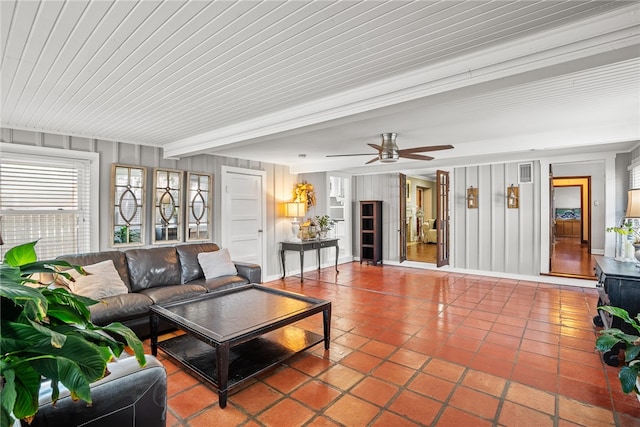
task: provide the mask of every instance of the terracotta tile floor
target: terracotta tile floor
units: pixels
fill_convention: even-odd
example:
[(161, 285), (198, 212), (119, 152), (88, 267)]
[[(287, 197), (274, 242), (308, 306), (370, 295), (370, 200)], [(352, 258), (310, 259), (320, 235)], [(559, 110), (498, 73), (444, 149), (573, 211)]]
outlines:
[[(616, 369), (603, 364), (599, 353), (593, 349), (596, 333), (591, 323), (597, 300), (596, 290), (390, 266), (371, 266), (352, 263), (341, 265), (339, 275), (331, 268), (305, 274), (304, 285), (297, 276), (264, 284), (329, 300), (333, 303), (331, 347), (326, 351), (318, 345), (231, 394), (227, 408), (219, 409), (216, 393), (159, 353), (168, 373), (168, 426), (407, 426), (426, 425), (449, 426), (640, 426), (640, 404), (634, 395), (624, 395), (620, 390)], [(320, 313), (300, 323), (306, 328), (321, 333), (321, 318)]]

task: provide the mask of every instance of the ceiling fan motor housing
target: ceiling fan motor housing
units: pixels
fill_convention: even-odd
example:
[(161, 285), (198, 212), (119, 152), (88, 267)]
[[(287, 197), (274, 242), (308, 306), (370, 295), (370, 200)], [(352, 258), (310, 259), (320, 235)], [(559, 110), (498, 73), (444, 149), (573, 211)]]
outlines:
[(382, 148), (379, 153), (379, 158), (381, 162), (385, 163), (389, 163), (396, 162), (399, 158), (399, 151), (396, 141), (397, 133), (381, 133), (382, 141)]

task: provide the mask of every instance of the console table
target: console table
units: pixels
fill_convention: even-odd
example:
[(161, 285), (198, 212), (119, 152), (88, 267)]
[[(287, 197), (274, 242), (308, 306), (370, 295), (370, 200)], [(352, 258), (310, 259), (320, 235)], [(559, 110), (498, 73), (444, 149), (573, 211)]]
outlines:
[(338, 243), (339, 239), (335, 238), (336, 239), (325, 239), (301, 241), (285, 241), (281, 242), (281, 251), (280, 251), (283, 273), (282, 279), (284, 279), (286, 275), (285, 252), (288, 251), (295, 251), (300, 253), (300, 268), (301, 272), (300, 277), (300, 282), (303, 283), (304, 263), (304, 251), (317, 250), (318, 270), (321, 268), (321, 261), (320, 252), (322, 248), (335, 247), (335, 267), (336, 273), (339, 273), (337, 266), (338, 265), (339, 251)]
[[(636, 262), (629, 263), (619, 262), (612, 258), (601, 256), (594, 256), (596, 264), (595, 268), (598, 281), (597, 287), (599, 294), (598, 305), (611, 305), (622, 308), (628, 311), (631, 317), (635, 317), (640, 311), (640, 268), (636, 267)], [(603, 312), (599, 312), (600, 321), (597, 315), (593, 322), (598, 326), (612, 327), (625, 329), (626, 325), (617, 318), (613, 318), (607, 313)], [(629, 329), (628, 333), (634, 333), (635, 331)]]

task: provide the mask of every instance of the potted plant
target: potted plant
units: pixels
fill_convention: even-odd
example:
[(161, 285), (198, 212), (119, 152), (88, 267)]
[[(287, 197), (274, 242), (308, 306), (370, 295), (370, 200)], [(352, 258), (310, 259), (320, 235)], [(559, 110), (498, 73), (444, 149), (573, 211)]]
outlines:
[[(640, 370), (640, 314), (635, 318), (631, 318), (628, 312), (622, 308), (610, 306), (601, 306), (597, 308), (625, 322), (624, 329), (632, 333), (628, 333), (619, 328), (610, 327), (600, 331), (600, 335), (596, 341), (596, 348), (604, 352), (603, 358), (608, 365), (616, 366), (620, 363), (618, 358), (620, 350), (624, 349), (624, 366), (621, 368), (618, 376), (624, 393), (629, 393), (633, 391), (640, 393), (638, 386), (638, 377)], [(640, 395), (637, 396), (640, 401)]]
[(640, 229), (634, 228), (633, 224), (630, 220), (618, 227), (610, 227), (606, 228), (606, 232), (613, 232), (621, 237), (621, 241), (616, 243), (616, 260), (627, 262), (635, 262), (640, 260), (635, 254), (640, 250)]
[(325, 215), (315, 217), (317, 225), (320, 229), (320, 238), (326, 238), (328, 230), (330, 230), (335, 223), (329, 216), (325, 214)]
[(59, 272), (59, 268), (73, 268), (82, 274), (86, 274), (82, 268), (63, 261), (37, 261), (34, 241), (9, 249), (0, 265), (0, 327), (2, 334), (0, 341), (0, 423), (1, 427), (13, 425), (13, 417), (30, 421), (38, 409), (38, 400), (41, 381), (48, 378), (51, 382), (53, 403), (58, 399), (60, 383), (70, 391), (72, 397), (91, 403), (90, 384), (108, 374), (107, 362), (120, 355), (125, 344), (115, 339), (114, 335), (122, 338), (133, 351), (140, 365), (144, 366), (146, 362), (142, 344), (133, 331), (118, 322), (102, 327), (91, 324), (88, 307), (98, 301), (72, 294), (65, 289), (46, 286), (33, 274), (41, 273), (60, 274), (73, 281), (69, 273)]

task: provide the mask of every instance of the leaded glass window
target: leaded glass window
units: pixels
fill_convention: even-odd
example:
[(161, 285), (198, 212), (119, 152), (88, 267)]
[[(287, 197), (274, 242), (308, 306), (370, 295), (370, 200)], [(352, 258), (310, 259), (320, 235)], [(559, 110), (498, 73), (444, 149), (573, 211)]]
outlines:
[(153, 218), (154, 228), (153, 243), (170, 243), (179, 242), (183, 241), (182, 232), (182, 188), (183, 172), (178, 170), (154, 169), (154, 213)]
[(132, 166), (114, 164), (112, 168), (112, 228), (112, 246), (131, 246), (144, 244), (145, 196), (145, 187), (146, 167)]
[(212, 175), (189, 172), (187, 178), (187, 184), (188, 188), (187, 193), (188, 198), (187, 215), (187, 230), (186, 238), (188, 241), (211, 240), (211, 227), (212, 183)]

